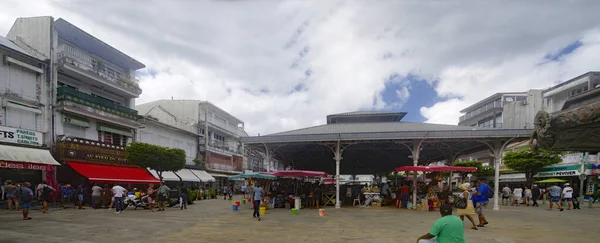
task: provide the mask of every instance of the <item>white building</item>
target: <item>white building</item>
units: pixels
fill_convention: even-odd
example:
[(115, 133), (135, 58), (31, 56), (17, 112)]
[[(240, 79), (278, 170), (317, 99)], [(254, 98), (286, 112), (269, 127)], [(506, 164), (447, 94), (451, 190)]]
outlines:
[(32, 55), (6, 38), (0, 37), (0, 163), (0, 180), (11, 180), (15, 182), (29, 181), (35, 184), (47, 178), (45, 172), (53, 169), (53, 165), (60, 165), (53, 158), (48, 149), (52, 136), (48, 133), (49, 129), (50, 110), (49, 93), (47, 87), (48, 67), (44, 61)]
[[(55, 155), (58, 160), (71, 166), (61, 166), (58, 173), (60, 181), (79, 183), (82, 176), (96, 182), (103, 182), (156, 183), (155, 179), (142, 169), (134, 168), (128, 173), (130, 178), (113, 178), (113, 166), (136, 167), (125, 160), (124, 146), (133, 140), (135, 131), (138, 127), (135, 100), (142, 92), (137, 83), (135, 72), (145, 66), (138, 61), (63, 19), (46, 16), (38, 17), (17, 18), (6, 37), (26, 51), (40, 59), (48, 60), (49, 70), (49, 79), (41, 86), (47, 86), (51, 102), (47, 105), (52, 108), (48, 116), (53, 117), (49, 131), (54, 140), (49, 143), (55, 148)], [(91, 175), (96, 172), (102, 172), (103, 174)], [(91, 178), (104, 178), (101, 181)]]
[(160, 122), (174, 126), (179, 126), (179, 124), (187, 124), (195, 129), (197, 134), (202, 135), (203, 138), (198, 140), (199, 148), (199, 158), (202, 162), (199, 168), (207, 171), (218, 180), (219, 184), (226, 183), (226, 176), (242, 173), (245, 169), (244, 162), (243, 146), (241, 143), (240, 138), (248, 135), (244, 130), (244, 123), (239, 119), (211, 103), (206, 101), (190, 100), (159, 100), (136, 106), (136, 108), (141, 114), (145, 114), (155, 118)]
[(194, 161), (197, 157), (198, 153), (198, 141), (199, 135), (195, 132), (193, 132), (194, 128), (187, 124), (181, 124), (178, 126), (174, 126), (163, 123), (152, 116), (143, 116), (143, 114), (139, 120), (141, 125), (138, 130), (136, 141), (171, 148), (176, 148), (184, 150), (186, 154), (186, 165), (195, 165)]
[(560, 111), (567, 99), (571, 97), (592, 89), (600, 88), (600, 72), (589, 72), (579, 76), (566, 81), (547, 89), (543, 91), (543, 100), (544, 110), (550, 113)]
[[(186, 168), (176, 172), (162, 172), (163, 180), (168, 181), (174, 181), (179, 182), (180, 180), (186, 182), (201, 182), (206, 183), (215, 182), (214, 178), (204, 171), (195, 169), (198, 156), (198, 139), (202, 136), (195, 132), (195, 127), (189, 124), (181, 123), (176, 120), (171, 121), (172, 124), (180, 124), (176, 126), (163, 123), (154, 117), (149, 115), (141, 114), (139, 121), (141, 125), (136, 136), (136, 141), (171, 148), (176, 148), (184, 150), (186, 154)], [(155, 171), (149, 170), (152, 174), (158, 177)], [(159, 110), (162, 113), (167, 111)]]
[(52, 70), (52, 79), (50, 83), (50, 87), (55, 105), (54, 134), (82, 138), (122, 147), (132, 140), (133, 130), (137, 128), (135, 104), (135, 100), (142, 92), (137, 83), (135, 76), (135, 70), (146, 67), (141, 63), (63, 19), (55, 19), (50, 17), (17, 18), (7, 36), (16, 43), (40, 57), (51, 60)]
[(497, 93), (460, 111), (465, 114), (460, 117), (458, 125), (467, 126), (471, 126), (487, 128), (528, 129), (532, 129), (534, 125), (533, 123), (536, 113), (542, 109), (542, 90), (530, 90), (526, 92)]

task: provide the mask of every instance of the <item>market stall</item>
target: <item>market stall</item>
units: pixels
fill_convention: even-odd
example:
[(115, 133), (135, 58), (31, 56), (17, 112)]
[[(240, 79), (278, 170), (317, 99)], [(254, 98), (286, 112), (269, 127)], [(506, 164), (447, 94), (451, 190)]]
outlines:
[[(302, 204), (302, 199), (304, 196), (309, 204), (304, 205), (308, 207), (314, 207), (324, 201), (329, 202), (327, 203), (335, 202), (335, 193), (332, 193), (319, 185), (321, 179), (327, 177), (327, 173), (319, 171), (295, 170), (289, 170), (285, 171), (261, 172), (263, 174), (276, 176), (282, 179), (278, 182), (283, 184), (281, 185), (293, 187), (293, 193), (288, 193), (288, 197), (296, 209), (300, 209)], [(275, 190), (278, 194), (280, 191)], [(299, 190), (300, 187), (303, 190)]]
[[(417, 172), (429, 173), (434, 172), (465, 172), (472, 173), (477, 172), (477, 168), (475, 167), (446, 166), (404, 166), (396, 168), (396, 172), (406, 172), (413, 171), (413, 186), (412, 205), (417, 205), (417, 194), (418, 190), (417, 185)], [(425, 190), (421, 190), (420, 197), (424, 199), (421, 202), (422, 208), (428, 207), (430, 211), (432, 208), (432, 204), (426, 198), (432, 199), (436, 198), (436, 193), (440, 191), (438, 185), (428, 185), (422, 184), (427, 187)], [(425, 179), (425, 174), (422, 178)]]

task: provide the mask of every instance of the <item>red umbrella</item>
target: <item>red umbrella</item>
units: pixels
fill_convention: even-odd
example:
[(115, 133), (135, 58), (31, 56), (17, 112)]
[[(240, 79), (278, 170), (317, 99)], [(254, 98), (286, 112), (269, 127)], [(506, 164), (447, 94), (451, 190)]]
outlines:
[(397, 166), (396, 171), (411, 171), (432, 172), (451, 171), (462, 172), (470, 172), (472, 173), (477, 171), (477, 167), (470, 167), (448, 166), (401, 166), (403, 167), (398, 167)]

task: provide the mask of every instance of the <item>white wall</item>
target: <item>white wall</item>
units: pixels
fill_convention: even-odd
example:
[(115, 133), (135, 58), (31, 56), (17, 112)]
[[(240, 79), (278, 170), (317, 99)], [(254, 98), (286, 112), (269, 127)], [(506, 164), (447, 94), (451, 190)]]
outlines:
[[(0, 108), (0, 125), (25, 129), (39, 132), (47, 134), (48, 130), (47, 117), (49, 109), (46, 83), (44, 74), (39, 74), (32, 70), (14, 63), (0, 62), (0, 92), (2, 104)], [(21, 59), (19, 55), (11, 55), (12, 52), (0, 50), (0, 59), (9, 54), (13, 58), (30, 65), (38, 67), (39, 63), (26, 59)], [(48, 143), (47, 137), (43, 143)], [(33, 113), (32, 109), (38, 111)]]
[(164, 126), (157, 125), (156, 123), (148, 121), (143, 127), (138, 130), (137, 141), (156, 145), (166, 147), (183, 149), (186, 153), (186, 163), (190, 165), (194, 164), (193, 160), (196, 158), (197, 152), (197, 145), (196, 147), (197, 136), (194, 135), (187, 132), (180, 131), (176, 129), (171, 129)]
[(51, 58), (51, 43), (50, 39), (53, 21), (53, 18), (49, 16), (39, 17), (21, 18), (17, 19), (11, 28), (6, 37), (14, 42), (22, 48), (42, 60)]
[(528, 128), (526, 129), (531, 129), (535, 126), (533, 125), (534, 119), (537, 112), (542, 109), (542, 97), (541, 90), (529, 90), (527, 100), (526, 102), (519, 101), (509, 102), (505, 102), (503, 106), (502, 121), (502, 128), (519, 129)]

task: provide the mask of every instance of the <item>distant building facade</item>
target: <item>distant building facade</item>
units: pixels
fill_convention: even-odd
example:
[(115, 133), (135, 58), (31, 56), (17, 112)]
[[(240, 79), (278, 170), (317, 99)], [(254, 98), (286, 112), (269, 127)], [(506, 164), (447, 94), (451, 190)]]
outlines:
[(479, 127), (484, 128), (498, 128), (515, 129), (524, 128), (529, 129), (533, 128), (533, 123), (536, 112), (542, 109), (542, 90), (530, 90), (525, 92), (497, 93), (460, 111), (465, 114), (460, 117), (458, 125)]
[(180, 126), (182, 123), (194, 128), (199, 136), (198, 143), (198, 151), (201, 164), (198, 168), (208, 171), (217, 181), (218, 185), (227, 183), (226, 178), (227, 176), (241, 173), (248, 168), (248, 163), (245, 159), (243, 151), (243, 145), (240, 140), (241, 137), (248, 136), (244, 130), (244, 123), (239, 119), (209, 102), (196, 100), (159, 100), (136, 106), (136, 108), (140, 113), (157, 119), (157, 121), (173, 126)]

